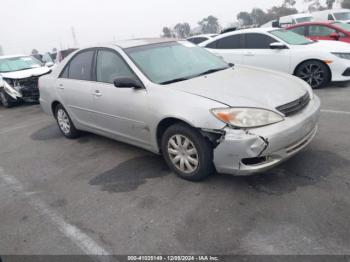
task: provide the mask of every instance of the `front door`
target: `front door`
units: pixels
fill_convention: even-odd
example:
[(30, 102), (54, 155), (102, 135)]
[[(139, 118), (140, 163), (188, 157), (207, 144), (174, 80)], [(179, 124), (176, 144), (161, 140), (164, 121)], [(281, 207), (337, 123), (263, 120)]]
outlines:
[(101, 49), (97, 51), (96, 66), (96, 83), (92, 91), (94, 104), (94, 110), (96, 114), (96, 121), (98, 128), (104, 131), (115, 135), (121, 140), (132, 143), (142, 144), (146, 146), (150, 144), (150, 132), (149, 127), (146, 122), (148, 118), (148, 95), (146, 89), (122, 88), (115, 87), (113, 83), (116, 78), (123, 77), (138, 78), (117, 51), (108, 49)]

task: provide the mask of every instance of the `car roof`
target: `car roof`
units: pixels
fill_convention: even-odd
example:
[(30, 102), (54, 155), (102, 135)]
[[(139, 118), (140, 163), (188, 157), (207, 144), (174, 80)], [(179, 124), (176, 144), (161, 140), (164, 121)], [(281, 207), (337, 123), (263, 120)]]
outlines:
[(167, 38), (141, 38), (137, 39), (133, 39), (117, 41), (112, 43), (114, 45), (118, 46), (123, 49), (125, 48), (129, 48), (141, 46), (156, 44), (160, 43), (173, 42), (178, 41), (181, 39)]

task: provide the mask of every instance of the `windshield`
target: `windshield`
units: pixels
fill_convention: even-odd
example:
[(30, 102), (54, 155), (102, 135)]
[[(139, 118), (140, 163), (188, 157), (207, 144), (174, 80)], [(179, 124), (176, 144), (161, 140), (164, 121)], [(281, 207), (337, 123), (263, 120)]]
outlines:
[(346, 31), (349, 31), (350, 33), (350, 25), (348, 24), (338, 22), (334, 22), (336, 23), (332, 23), (336, 26), (337, 26)]
[(130, 48), (125, 50), (126, 52), (145, 75), (153, 82), (159, 84), (166, 84), (186, 80), (200, 75), (206, 72), (211, 73), (228, 68), (228, 64), (221, 59), (202, 48), (186, 41), (180, 41), (178, 42), (174, 42), (143, 46)]
[(338, 20), (350, 20), (350, 12), (343, 12), (341, 13), (334, 13), (334, 15), (337, 21)]
[(302, 17), (300, 18), (296, 18), (297, 23), (300, 23), (309, 22), (313, 21), (313, 17)]
[(22, 57), (17, 57), (0, 59), (0, 72), (3, 73), (31, 69), (41, 67), (42, 65), (39, 61), (34, 58), (28, 56), (24, 56)]
[(287, 43), (291, 45), (305, 45), (313, 43), (314, 42), (310, 40), (301, 35), (298, 34), (291, 31), (288, 31), (283, 29), (279, 29), (279, 30), (270, 31), (271, 34), (277, 37)]

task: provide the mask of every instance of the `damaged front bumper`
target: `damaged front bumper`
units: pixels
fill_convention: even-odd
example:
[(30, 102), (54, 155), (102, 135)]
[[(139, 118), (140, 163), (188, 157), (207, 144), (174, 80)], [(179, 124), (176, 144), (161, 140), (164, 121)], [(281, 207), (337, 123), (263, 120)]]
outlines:
[(21, 101), (28, 102), (35, 102), (39, 101), (39, 96), (40, 96), (39, 92), (38, 83), (38, 77), (31, 77), (29, 78), (21, 79), (17, 80), (9, 79), (4, 79), (3, 83), (4, 83), (3, 89), (9, 97), (11, 103), (12, 102), (17, 102)]
[(312, 140), (317, 133), (320, 108), (320, 100), (316, 95), (310, 102), (308, 106), (301, 112), (293, 116), (287, 117), (282, 122), (268, 126), (247, 130), (237, 130), (229, 128), (225, 128), (225, 134), (222, 138), (220, 143), (214, 150), (214, 163), (217, 170), (220, 173), (236, 175), (249, 175), (263, 172), (277, 165), (291, 157), (307, 146)]

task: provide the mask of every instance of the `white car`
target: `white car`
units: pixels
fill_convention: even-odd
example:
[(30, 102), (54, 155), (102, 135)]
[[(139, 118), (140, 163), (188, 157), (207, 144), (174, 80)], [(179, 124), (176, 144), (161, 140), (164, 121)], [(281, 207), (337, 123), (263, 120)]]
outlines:
[(200, 34), (202, 35), (197, 35), (190, 37), (185, 40), (187, 40), (197, 45), (212, 38), (217, 36), (219, 34)]
[(319, 88), (326, 85), (331, 81), (350, 81), (350, 45), (346, 43), (334, 41), (325, 41), (315, 42), (293, 32), (282, 29), (270, 28), (256, 28), (241, 30), (224, 34), (202, 43), (200, 45), (223, 59), (227, 62), (255, 66), (284, 72), (295, 75), (306, 81), (314, 88)]
[(318, 21), (323, 22), (328, 20), (331, 21), (337, 21), (346, 23), (350, 23), (350, 10), (348, 9), (333, 9), (329, 10), (326, 10), (312, 13), (312, 15), (315, 21)]
[(38, 102), (39, 96), (38, 80), (40, 76), (50, 73), (51, 69), (45, 66), (38, 60), (31, 56), (19, 55), (13, 56), (0, 56), (0, 103), (5, 107), (10, 107), (19, 102)]
[(313, 16), (311, 14), (305, 13), (300, 13), (302, 14), (297, 14), (281, 17), (279, 19), (270, 21), (269, 22), (265, 24), (260, 26), (261, 27), (273, 27), (274, 23), (276, 23), (280, 26), (283, 27), (297, 24), (306, 22), (310, 22), (314, 20)]

